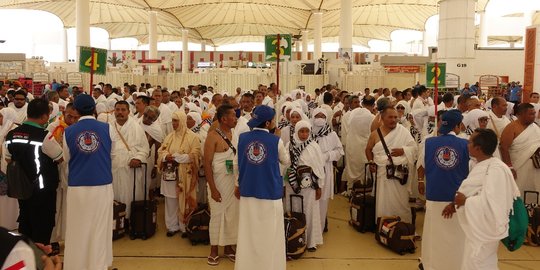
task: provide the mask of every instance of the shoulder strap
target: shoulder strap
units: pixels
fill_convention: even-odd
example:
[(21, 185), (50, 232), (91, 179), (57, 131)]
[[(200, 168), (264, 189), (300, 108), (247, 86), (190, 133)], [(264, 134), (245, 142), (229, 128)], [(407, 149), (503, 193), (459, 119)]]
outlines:
[(393, 164), (393, 160), (392, 158), (389, 150), (384, 139), (384, 137), (380, 129), (381, 128), (377, 128), (377, 132), (386, 154), (391, 164)]
[(116, 122), (115, 123), (114, 122), (115, 128), (121, 140), (129, 152), (130, 150), (131, 152), (130, 148), (127, 143), (125, 139), (119, 130)]
[(235, 156), (236, 154), (236, 149), (232, 144), (231, 142), (223, 132), (218, 128), (215, 129), (215, 130), (228, 145), (231, 149), (233, 152)]

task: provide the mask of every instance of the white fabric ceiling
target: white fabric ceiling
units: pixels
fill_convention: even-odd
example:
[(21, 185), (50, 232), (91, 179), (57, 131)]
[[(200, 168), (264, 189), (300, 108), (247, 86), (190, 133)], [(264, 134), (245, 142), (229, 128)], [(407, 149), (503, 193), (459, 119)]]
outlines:
[[(313, 30), (312, 10), (323, 10), (323, 41), (333, 41), (339, 36), (340, 10), (340, 0), (90, 0), (90, 26), (104, 28), (112, 38), (134, 37), (143, 43), (147, 43), (149, 9), (158, 11), (158, 41), (180, 41), (182, 27), (189, 29), (189, 37), (191, 41), (198, 42), (203, 39), (207, 41), (207, 45), (220, 45), (243, 42), (262, 42), (265, 34), (285, 33), (300, 34), (302, 29)], [(353, 44), (366, 46), (370, 39), (389, 40), (392, 31), (402, 29), (423, 31), (426, 20), (431, 16), (438, 13), (438, 0), (353, 0)], [(46, 11), (56, 15), (64, 22), (65, 27), (76, 27), (75, 0), (0, 0), (0, 8), (29, 9)], [(478, 0), (477, 10), (484, 10), (488, 0)]]

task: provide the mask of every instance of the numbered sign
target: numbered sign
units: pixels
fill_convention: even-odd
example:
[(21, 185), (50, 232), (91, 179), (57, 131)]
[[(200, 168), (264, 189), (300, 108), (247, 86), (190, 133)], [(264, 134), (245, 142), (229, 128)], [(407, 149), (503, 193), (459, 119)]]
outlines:
[(79, 64), (79, 71), (81, 72), (90, 73), (93, 66), (93, 73), (96, 74), (106, 75), (106, 70), (107, 50), (103, 49), (88, 47), (80, 47)]
[(446, 83), (446, 63), (437, 63), (437, 65), (434, 64), (436, 63), (427, 63), (426, 72), (426, 86), (429, 87), (434, 87), (437, 79), (437, 86), (440, 87), (445, 87)]
[(279, 47), (279, 52), (277, 47), (278, 45), (278, 38), (277, 40), (278, 35), (265, 35), (265, 61), (276, 61), (278, 52), (280, 56), (280, 61), (284, 61), (290, 59), (291, 55), (291, 51), (292, 43), (291, 44), (292, 36), (289, 34), (280, 34)]

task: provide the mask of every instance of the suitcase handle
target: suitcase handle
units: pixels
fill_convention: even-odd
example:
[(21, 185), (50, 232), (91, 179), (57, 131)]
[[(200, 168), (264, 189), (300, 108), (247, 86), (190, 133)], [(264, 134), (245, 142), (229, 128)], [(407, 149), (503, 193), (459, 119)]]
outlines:
[[(366, 162), (365, 167), (365, 175), (364, 180), (366, 184), (368, 181), (368, 172), (373, 182), (372, 184), (373, 186), (373, 192), (375, 198), (376, 196), (376, 191), (377, 173), (378, 167), (376, 167), (376, 169), (375, 173), (372, 173), (369, 168), (370, 164)], [(364, 190), (364, 196), (365, 194), (365, 188)]]
[(139, 167), (133, 168), (133, 176), (134, 174), (133, 180), (134, 178), (133, 187), (133, 201), (135, 201), (136, 187), (136, 172), (138, 168), (140, 168), (144, 167), (144, 193), (143, 191), (144, 201), (146, 201), (147, 197), (146, 199), (147, 193), (146, 195), (147, 185), (147, 163), (141, 163), (141, 167)]
[(290, 196), (290, 208), (291, 212), (293, 211), (292, 200), (293, 202), (293, 197), (296, 197), (300, 199), (301, 203), (302, 212), (300, 213), (304, 213), (304, 206), (303, 197), (302, 195), (292, 194)]
[(540, 193), (536, 191), (524, 191), (524, 199), (523, 197), (524, 202), (527, 202), (527, 195), (530, 193), (536, 194), (536, 204), (539, 204), (539, 199)]

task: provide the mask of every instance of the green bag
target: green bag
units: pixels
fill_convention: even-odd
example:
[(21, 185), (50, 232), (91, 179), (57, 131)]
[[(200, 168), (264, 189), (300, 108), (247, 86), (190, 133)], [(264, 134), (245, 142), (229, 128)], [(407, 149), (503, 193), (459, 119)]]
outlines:
[(508, 236), (500, 241), (506, 246), (509, 251), (515, 251), (521, 247), (525, 240), (529, 222), (528, 218), (528, 214), (523, 201), (520, 197), (519, 197), (514, 200), (513, 205), (513, 210), (509, 217), (509, 223)]

